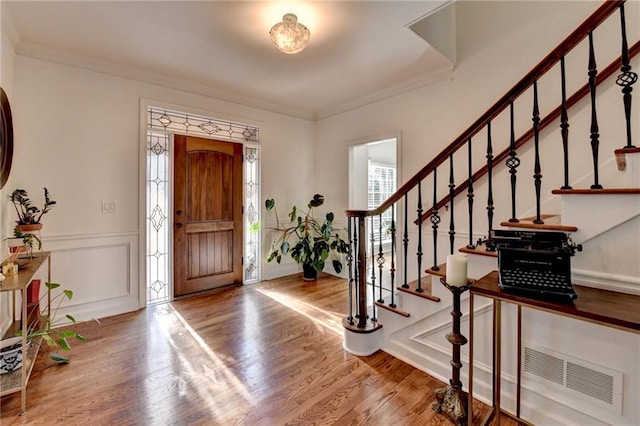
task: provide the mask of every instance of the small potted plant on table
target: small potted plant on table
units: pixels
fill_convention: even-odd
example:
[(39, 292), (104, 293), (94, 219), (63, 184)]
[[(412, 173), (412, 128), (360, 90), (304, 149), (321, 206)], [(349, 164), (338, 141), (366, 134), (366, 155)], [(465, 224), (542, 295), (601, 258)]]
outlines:
[(13, 204), (19, 219), (16, 222), (16, 228), (23, 232), (28, 232), (42, 229), (42, 225), (40, 221), (43, 215), (49, 212), (52, 207), (56, 204), (56, 201), (52, 200), (48, 189), (43, 187), (45, 200), (42, 209), (34, 206), (29, 198), (27, 191), (22, 189), (15, 189), (9, 197), (9, 199)]

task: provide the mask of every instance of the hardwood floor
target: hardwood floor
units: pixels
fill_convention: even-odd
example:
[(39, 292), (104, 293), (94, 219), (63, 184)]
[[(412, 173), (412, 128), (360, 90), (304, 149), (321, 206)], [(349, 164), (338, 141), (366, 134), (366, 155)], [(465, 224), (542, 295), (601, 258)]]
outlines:
[[(75, 344), (70, 354), (71, 365), (54, 365), (41, 351), (29, 383), (26, 414), (20, 417), (20, 395), (16, 393), (2, 398), (0, 407), (1, 425), (89, 425), (437, 425), (450, 423), (431, 409), (434, 389), (444, 386), (442, 382), (381, 351), (369, 357), (352, 356), (343, 350), (341, 321), (346, 307), (346, 281), (322, 274), (316, 282), (305, 282), (298, 275), (247, 286), (227, 289), (100, 320), (101, 324), (90, 322), (76, 326), (89, 341), (85, 344)], [(487, 407), (479, 404), (474, 410), (474, 417), (481, 418)]]

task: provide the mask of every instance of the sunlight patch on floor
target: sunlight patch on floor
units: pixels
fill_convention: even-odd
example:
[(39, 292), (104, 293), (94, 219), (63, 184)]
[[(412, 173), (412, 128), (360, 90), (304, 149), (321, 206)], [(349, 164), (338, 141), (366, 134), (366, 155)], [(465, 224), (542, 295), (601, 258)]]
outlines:
[(333, 312), (321, 309), (309, 303), (300, 300), (296, 298), (274, 290), (262, 289), (257, 289), (257, 291), (277, 302), (312, 320), (318, 326), (323, 327), (333, 332), (342, 336), (344, 331), (342, 324), (343, 315)]
[[(203, 405), (211, 411), (212, 420), (223, 423), (232, 419), (235, 415), (229, 406), (221, 406), (220, 395), (238, 395), (242, 398), (234, 398), (233, 404), (236, 409), (238, 405), (244, 405), (248, 408), (256, 407), (257, 403), (241, 381), (228, 366), (226, 362), (233, 362), (233, 358), (226, 361), (214, 352), (181, 314), (176, 309), (169, 305), (165, 305), (163, 315), (155, 315), (155, 321), (167, 340), (175, 349), (171, 356), (177, 355), (179, 359), (179, 367), (182, 371), (177, 379), (179, 392), (181, 397), (189, 398), (189, 392), (195, 391), (204, 403)], [(200, 357), (188, 357), (180, 351), (181, 344), (174, 339), (177, 334), (181, 335), (185, 333), (193, 339), (206, 356), (205, 361), (197, 362)], [(167, 420), (174, 420), (169, 409)], [(155, 421), (161, 420), (156, 418)]]

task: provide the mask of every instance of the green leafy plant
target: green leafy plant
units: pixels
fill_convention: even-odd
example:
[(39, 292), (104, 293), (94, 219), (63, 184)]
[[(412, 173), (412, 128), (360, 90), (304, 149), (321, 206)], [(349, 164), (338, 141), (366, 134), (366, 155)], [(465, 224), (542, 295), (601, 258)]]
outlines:
[(39, 208), (33, 205), (26, 190), (20, 189), (15, 189), (8, 198), (13, 204), (19, 219), (15, 222), (19, 225), (38, 224), (44, 214), (48, 213), (50, 210), (56, 203), (51, 197), (48, 189), (44, 186), (44, 196), (45, 200), (42, 209)]
[[(61, 363), (70, 363), (68, 358), (59, 354), (56, 350), (67, 351), (71, 350), (71, 341), (74, 340), (81, 343), (85, 343), (86, 339), (80, 334), (70, 329), (65, 329), (63, 326), (77, 323), (73, 315), (67, 314), (62, 318), (57, 318), (57, 312), (64, 301), (73, 299), (73, 291), (67, 289), (63, 289), (51, 299), (49, 315), (40, 314), (35, 322), (29, 325), (27, 332), (27, 338), (38, 343), (40, 337), (53, 352), (50, 353), (51, 360)], [(56, 283), (46, 282), (45, 285), (49, 292), (58, 289), (61, 285)], [(47, 292), (40, 298), (39, 303), (41, 305), (47, 297)], [(19, 331), (17, 335), (21, 336), (23, 332)]]
[(37, 244), (37, 249), (41, 251), (42, 243), (39, 237), (33, 233), (25, 232), (18, 228), (14, 228), (14, 235), (11, 239), (21, 239), (24, 245), (29, 246), (30, 249), (33, 249), (34, 245)]
[(317, 194), (309, 201), (306, 212), (294, 205), (288, 215), (289, 223), (281, 223), (275, 208), (275, 199), (266, 199), (265, 206), (267, 211), (274, 211), (276, 219), (276, 228), (270, 228), (279, 232), (278, 236), (273, 242), (266, 258), (267, 263), (274, 260), (280, 264), (283, 255), (289, 255), (297, 263), (313, 269), (318, 272), (322, 271), (329, 256), (333, 255), (332, 264), (336, 273), (341, 273), (343, 266), (338, 254), (348, 253), (348, 245), (334, 228), (334, 213), (328, 212), (321, 221), (313, 216), (313, 209), (324, 204), (324, 196)]

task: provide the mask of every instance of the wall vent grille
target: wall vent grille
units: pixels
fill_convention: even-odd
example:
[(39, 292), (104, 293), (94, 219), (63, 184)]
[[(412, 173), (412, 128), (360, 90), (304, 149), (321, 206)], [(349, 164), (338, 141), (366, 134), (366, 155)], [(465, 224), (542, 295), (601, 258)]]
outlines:
[(567, 362), (567, 379), (566, 386), (569, 388), (598, 399), (609, 404), (613, 404), (613, 391), (614, 381), (612, 376), (594, 370), (571, 362)]
[(523, 371), (529, 387), (547, 397), (575, 408), (579, 407), (582, 411), (605, 421), (611, 414), (622, 415), (622, 392), (623, 376), (621, 372), (582, 360), (545, 348), (538, 347), (534, 345), (524, 344), (523, 349)]
[(525, 367), (525, 371), (529, 372), (550, 381), (563, 385), (564, 383), (564, 360), (553, 356), (527, 347), (525, 350), (524, 363)]

